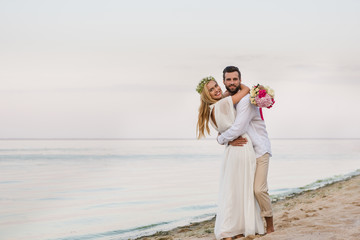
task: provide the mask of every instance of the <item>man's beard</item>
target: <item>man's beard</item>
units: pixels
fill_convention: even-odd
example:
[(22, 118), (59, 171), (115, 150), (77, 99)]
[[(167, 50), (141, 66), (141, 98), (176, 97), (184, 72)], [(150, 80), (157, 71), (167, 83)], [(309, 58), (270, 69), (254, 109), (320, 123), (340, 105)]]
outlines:
[(228, 92), (232, 95), (236, 94), (241, 88), (240, 89), (240, 85), (236, 87), (233, 91), (229, 89), (231, 88), (229, 88), (230, 86), (234, 86), (236, 85), (231, 85), (228, 87), (226, 86), (225, 86)]

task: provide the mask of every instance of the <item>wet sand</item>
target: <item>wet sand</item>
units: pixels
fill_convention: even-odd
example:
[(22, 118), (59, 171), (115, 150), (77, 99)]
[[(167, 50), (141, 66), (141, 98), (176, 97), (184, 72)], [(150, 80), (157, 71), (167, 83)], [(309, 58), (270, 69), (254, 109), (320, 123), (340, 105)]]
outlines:
[[(290, 239), (303, 240), (326, 240), (330, 239), (345, 240), (356, 240), (360, 239), (360, 175), (350, 179), (328, 185), (318, 189), (305, 192), (290, 198), (278, 201), (273, 205), (275, 232), (264, 236), (249, 236), (238, 239), (246, 240), (250, 239), (273, 240), (286, 240)], [(198, 223), (194, 223), (187, 226), (176, 228), (170, 231), (163, 232), (159, 232), (151, 236), (139, 238), (139, 240), (175, 240), (184, 239), (188, 240), (192, 239), (215, 240), (213, 231), (215, 218), (210, 220)]]

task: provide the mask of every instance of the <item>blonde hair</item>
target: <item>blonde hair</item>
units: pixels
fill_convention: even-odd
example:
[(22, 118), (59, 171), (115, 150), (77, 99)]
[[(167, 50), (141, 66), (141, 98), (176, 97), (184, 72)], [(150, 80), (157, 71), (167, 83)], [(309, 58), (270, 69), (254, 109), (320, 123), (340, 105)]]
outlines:
[[(206, 132), (210, 135), (209, 121), (210, 117), (210, 105), (215, 103), (218, 101), (211, 97), (208, 89), (207, 88), (206, 84), (203, 88), (203, 90), (200, 95), (200, 103), (197, 126), (196, 130), (197, 138), (199, 139), (203, 137), (205, 137), (205, 130), (206, 128)], [(217, 83), (215, 80), (210, 80), (213, 81)]]

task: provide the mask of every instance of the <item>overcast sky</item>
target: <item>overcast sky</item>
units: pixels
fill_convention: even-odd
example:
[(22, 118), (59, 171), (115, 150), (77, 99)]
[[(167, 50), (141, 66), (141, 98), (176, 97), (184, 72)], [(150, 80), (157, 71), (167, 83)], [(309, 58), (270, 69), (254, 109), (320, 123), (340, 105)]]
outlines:
[(212, 75), (222, 83), (222, 69), (228, 65), (237, 65), (242, 72), (243, 82), (249, 86), (258, 83), (271, 86), (276, 92), (276, 103), (272, 109), (263, 111), (270, 138), (360, 138), (360, 0), (298, 0), (248, 1), (234, 0), (228, 1), (192, 0), (172, 1), (168, 0), (106, 1), (86, 0), (50, 1), (0, 0), (0, 138), (195, 138), (199, 96), (195, 89), (198, 82), (202, 77)]

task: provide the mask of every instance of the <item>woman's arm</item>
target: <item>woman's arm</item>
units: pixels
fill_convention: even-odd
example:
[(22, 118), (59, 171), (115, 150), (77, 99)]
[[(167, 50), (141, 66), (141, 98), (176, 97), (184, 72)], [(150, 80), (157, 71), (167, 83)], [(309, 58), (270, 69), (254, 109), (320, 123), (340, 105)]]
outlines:
[(227, 89), (223, 94), (223, 98), (230, 96), (230, 94)]
[(236, 94), (235, 93), (232, 97), (233, 104), (237, 104), (240, 100), (250, 92), (250, 88), (243, 84), (241, 84), (241, 90), (239, 90)]

